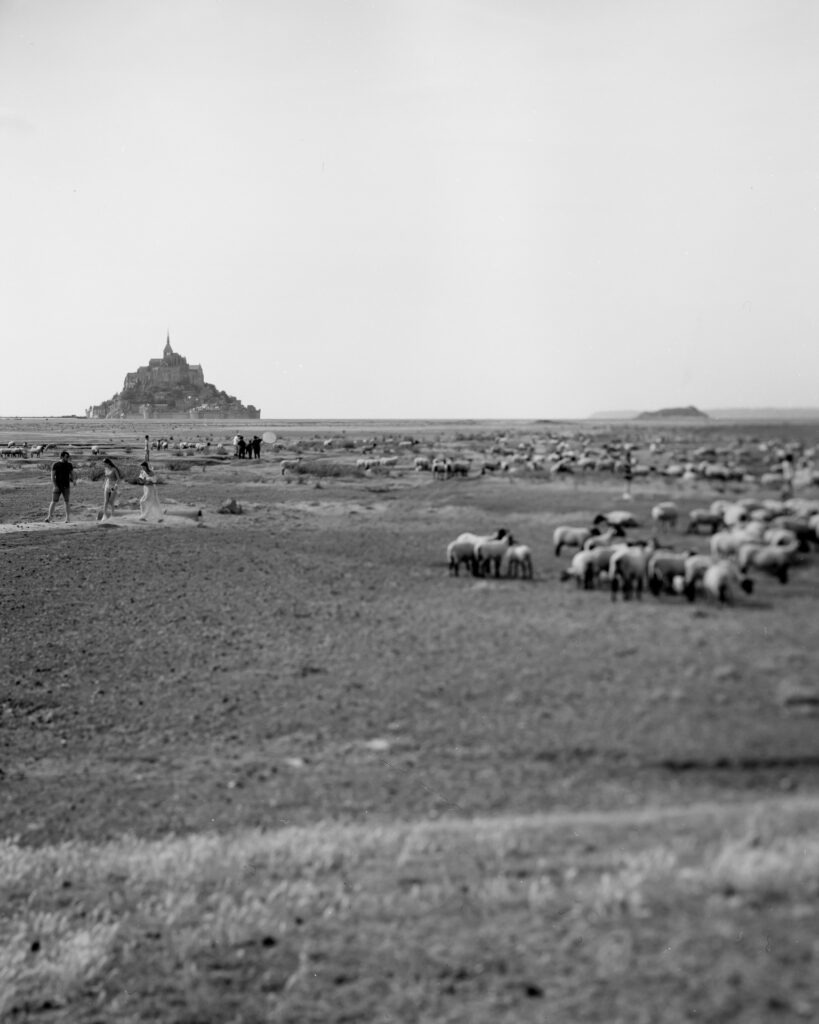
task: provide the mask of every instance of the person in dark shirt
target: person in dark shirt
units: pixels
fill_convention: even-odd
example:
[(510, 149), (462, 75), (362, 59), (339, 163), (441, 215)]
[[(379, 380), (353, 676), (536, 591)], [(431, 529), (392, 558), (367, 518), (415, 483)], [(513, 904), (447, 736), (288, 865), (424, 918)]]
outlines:
[(70, 486), (75, 482), (73, 466), (69, 459), (68, 451), (62, 451), (59, 460), (53, 463), (51, 468), (52, 498), (45, 522), (51, 522), (53, 514), (62, 495), (65, 507), (65, 522), (70, 523)]

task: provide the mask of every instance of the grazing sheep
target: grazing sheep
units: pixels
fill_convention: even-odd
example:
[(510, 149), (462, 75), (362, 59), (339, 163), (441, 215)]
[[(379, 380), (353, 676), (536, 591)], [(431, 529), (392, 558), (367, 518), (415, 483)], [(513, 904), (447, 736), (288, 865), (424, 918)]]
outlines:
[(631, 512), (620, 510), (616, 510), (606, 513), (601, 513), (596, 516), (593, 521), (594, 526), (599, 526), (602, 522), (609, 526), (617, 526), (624, 529), (637, 527), (640, 525)]
[(789, 547), (783, 546), (762, 545), (750, 543), (741, 546), (738, 552), (737, 559), (740, 570), (746, 573), (751, 567), (775, 576), (783, 586), (788, 580), (788, 571), (790, 566), (794, 564), (798, 547), (796, 543)]
[(799, 541), (795, 532), (785, 527), (773, 526), (764, 531), (762, 538), (764, 544), (772, 546), (784, 546), (789, 547), (794, 546), (799, 547)]
[(451, 464), (450, 471), (452, 476), (457, 476), (468, 477), (471, 466), (471, 460), (467, 459), (456, 459)]
[(583, 550), (592, 550), (599, 547), (606, 547), (611, 545), (612, 541), (616, 538), (625, 538), (625, 531), (619, 527), (610, 527), (605, 533), (595, 533), (586, 540), (583, 545)]
[(723, 524), (729, 528), (747, 523), (750, 517), (750, 512), (748, 508), (741, 503), (727, 504), (722, 509)]
[(505, 536), (485, 539), (475, 545), (475, 556), (477, 561), (478, 575), (488, 575), (494, 566), (494, 574), (496, 578), (500, 576), (500, 564), (508, 548), (514, 544), (513, 537), (504, 531)]
[(754, 523), (748, 523), (745, 527), (728, 530), (723, 530), (713, 534), (710, 540), (710, 552), (716, 558), (723, 558), (735, 555), (743, 544), (750, 543), (761, 543), (764, 524)]
[(742, 575), (734, 562), (726, 559), (720, 559), (707, 567), (702, 577), (702, 583), (704, 591), (707, 596), (724, 603), (730, 602), (733, 598), (735, 589), (742, 589), (747, 595), (753, 591), (753, 581)]
[(692, 551), (678, 553), (665, 550), (659, 550), (652, 553), (647, 562), (646, 569), (646, 578), (648, 587), (652, 594), (658, 596), (662, 593), (670, 594), (682, 592), (682, 588), (678, 589), (679, 585), (674, 582), (677, 577), (685, 580), (686, 564), (687, 560), (696, 553)]
[(512, 578), (533, 579), (533, 564), (531, 550), (526, 544), (513, 544), (508, 547), (501, 560), (501, 575)]
[(479, 575), (478, 561), (476, 550), (481, 543), (492, 540), (500, 540), (507, 535), (506, 529), (499, 529), (494, 536), (476, 535), (472, 533), (463, 533), (447, 546), (447, 559), (450, 575), (459, 575), (459, 568), (461, 564), (466, 564), (474, 576)]
[(293, 470), (297, 468), (301, 461), (302, 457), (299, 456), (294, 459), (285, 459), (280, 462), (280, 469), (281, 475), (284, 475), (286, 471)]
[(693, 601), (696, 595), (697, 585), (701, 583), (706, 570), (715, 563), (716, 559), (709, 555), (699, 554), (693, 554), (686, 558), (684, 572), (683, 591), (689, 601)]
[(688, 524), (686, 530), (687, 533), (699, 533), (702, 527), (710, 530), (711, 534), (716, 533), (723, 523), (722, 514), (706, 509), (699, 508), (690, 511), (688, 515)]
[(561, 551), (564, 546), (582, 548), (586, 541), (593, 536), (599, 535), (600, 531), (597, 527), (590, 528), (584, 527), (558, 526), (553, 533), (553, 543), (555, 556), (559, 556)]
[(665, 530), (676, 527), (679, 514), (677, 506), (673, 501), (663, 501), (654, 506), (651, 511), (651, 517), (658, 527)]
[(653, 539), (645, 544), (633, 544), (619, 546), (611, 556), (608, 571), (612, 600), (616, 599), (617, 592), (622, 588), (623, 598), (627, 600), (631, 597), (632, 592), (636, 593), (637, 599), (641, 598), (648, 559), (657, 546)]
[(579, 551), (573, 555), (569, 567), (561, 572), (561, 581), (575, 579), (578, 588), (593, 589), (594, 577), (594, 568), (598, 554), (601, 549), (591, 551), (585, 550)]
[(433, 475), (433, 479), (447, 479), (451, 472), (451, 462), (448, 458), (442, 457), (437, 457), (432, 460), (431, 470)]
[(414, 460), (414, 467), (415, 471), (431, 471), (431, 460), (426, 456), (416, 456)]

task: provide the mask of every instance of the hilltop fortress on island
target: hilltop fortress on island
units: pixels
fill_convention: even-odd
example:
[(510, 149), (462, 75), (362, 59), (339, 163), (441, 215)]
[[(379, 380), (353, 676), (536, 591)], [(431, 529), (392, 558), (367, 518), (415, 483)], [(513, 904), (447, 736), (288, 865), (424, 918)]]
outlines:
[(85, 412), (89, 418), (130, 418), (159, 419), (181, 417), (196, 419), (259, 419), (262, 412), (251, 405), (245, 405), (238, 399), (206, 382), (201, 365), (189, 364), (185, 357), (173, 351), (168, 333), (162, 357), (150, 359), (148, 365), (126, 374), (122, 391), (99, 405), (92, 406)]

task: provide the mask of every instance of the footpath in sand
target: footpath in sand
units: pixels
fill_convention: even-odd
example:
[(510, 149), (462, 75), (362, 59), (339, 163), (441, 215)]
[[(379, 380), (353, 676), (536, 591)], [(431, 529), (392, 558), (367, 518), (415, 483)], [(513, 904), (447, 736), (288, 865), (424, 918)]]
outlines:
[(141, 519), (137, 511), (115, 511), (113, 519), (107, 520), (92, 518), (74, 519), (68, 523), (61, 519), (55, 519), (49, 522), (42, 520), (0, 524), (0, 535), (15, 533), (28, 533), (45, 531), (74, 532), (100, 528), (107, 529), (114, 528), (141, 529), (169, 527), (175, 528), (202, 525), (204, 521), (202, 510), (197, 508), (177, 507), (164, 509), (163, 519)]

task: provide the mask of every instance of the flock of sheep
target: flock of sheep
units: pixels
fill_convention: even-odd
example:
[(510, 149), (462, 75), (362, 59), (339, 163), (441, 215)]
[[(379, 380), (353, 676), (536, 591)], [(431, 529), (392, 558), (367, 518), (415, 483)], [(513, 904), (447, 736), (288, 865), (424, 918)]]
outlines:
[[(793, 566), (811, 549), (819, 546), (819, 502), (802, 498), (776, 499), (745, 498), (735, 501), (718, 499), (708, 507), (689, 511), (684, 529), (687, 536), (710, 533), (707, 553), (691, 548), (676, 550), (668, 541), (673, 531), (679, 528), (680, 513), (675, 501), (662, 501), (651, 509), (652, 533), (646, 540), (628, 536), (628, 531), (640, 525), (630, 511), (617, 510), (598, 514), (590, 525), (560, 525), (553, 532), (553, 552), (558, 558), (565, 548), (575, 552), (560, 577), (588, 590), (607, 585), (613, 601), (620, 593), (624, 599), (640, 598), (645, 588), (656, 596), (667, 594), (685, 595), (691, 602), (701, 595), (726, 603), (742, 592), (752, 593), (755, 573), (769, 574), (784, 585)], [(530, 547), (517, 543), (504, 528), (489, 536), (463, 533), (448, 545), (446, 554), (450, 574), (458, 575), (463, 566), (475, 576), (533, 578), (533, 565)]]

